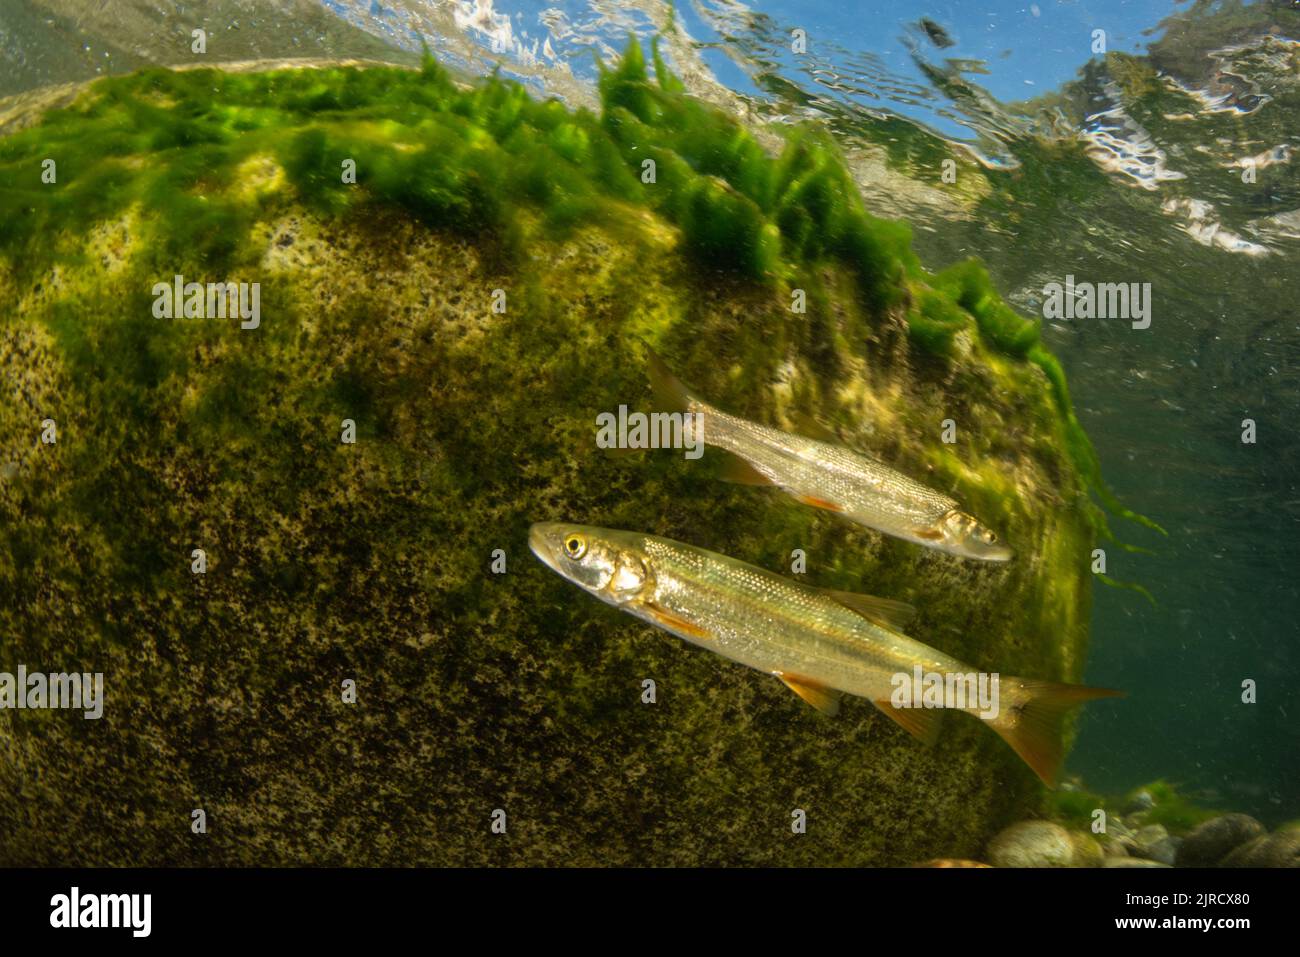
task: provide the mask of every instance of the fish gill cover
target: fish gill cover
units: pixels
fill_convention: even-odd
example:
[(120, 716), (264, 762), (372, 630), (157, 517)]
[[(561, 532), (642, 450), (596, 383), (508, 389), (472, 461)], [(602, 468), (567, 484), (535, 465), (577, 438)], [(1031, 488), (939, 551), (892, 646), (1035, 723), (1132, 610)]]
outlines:
[[(1107, 525), (1087, 490), (1121, 515), (1071, 408), (1061, 367), (973, 260), (931, 275), (911, 252), (908, 226), (871, 216), (830, 140), (799, 128), (774, 158), (739, 124), (685, 94), (655, 51), (653, 81), (636, 41), (601, 79), (601, 115), (538, 100), (498, 77), (463, 86), (427, 57), (420, 71), (375, 66), (253, 72), (151, 70), (96, 82), (72, 103), (0, 141), (0, 291), (19, 306), (4, 326), (5, 436), (29, 436), (46, 417), (58, 423), (58, 444), (10, 443), (0, 493), (5, 630), (32, 659), (100, 660), (130, 679), (119, 734), (34, 721), (13, 737), (5, 783), (73, 816), (102, 812), (71, 804), (78, 774), (92, 767), (122, 798), (91, 859), (125, 862), (116, 832), (130, 834), (141, 862), (898, 862), (976, 851), (993, 831), (1041, 802), (1042, 789), (1003, 744), (951, 721), (938, 749), (920, 749), (866, 709), (804, 735), (783, 692), (646, 642), (643, 631), (573, 604), (542, 571), (520, 569), (527, 523), (555, 513), (682, 538), (782, 568), (791, 542), (806, 543), (825, 584), (911, 599), (922, 609), (916, 632), (968, 660), (1042, 678), (1077, 679), (1086, 649), (1090, 550)], [(871, 450), (956, 492), (1027, 557), (1005, 568), (972, 570), (744, 491), (728, 490), (657, 456), (629, 464), (593, 454), (591, 416), (646, 394), (639, 336), (679, 362), (681, 373), (738, 412), (773, 421), (811, 413)], [(150, 319), (150, 289), (173, 278), (262, 278), (262, 327)], [(803, 769), (809, 793), (859, 793), (861, 801), (791, 856), (756, 840), (762, 814), (788, 805), (783, 773), (753, 774), (775, 759)], [(484, 845), (464, 828), (485, 794), (508, 790), (533, 812), (512, 850)], [(63, 861), (66, 839), (10, 808), (0, 811), (12, 862)], [(624, 705), (624, 683), (670, 672), (677, 686), (664, 728)], [(229, 827), (203, 845), (161, 824), (198, 795)], [(337, 682), (356, 673), (388, 707), (382, 715), (338, 704)], [(947, 415), (964, 424), (958, 447), (926, 440)], [(58, 189), (45, 189), (35, 173), (44, 157), (58, 156)], [(688, 758), (709, 741), (723, 759), (701, 768)], [(776, 753), (730, 726), (760, 725)], [(340, 185), (342, 159), (356, 162), (357, 186)], [(498, 548), (511, 564), (503, 577), (485, 567)], [(338, 443), (342, 418), (355, 422), (357, 444)], [(807, 316), (788, 309), (794, 288), (807, 292)], [(192, 548), (209, 556), (205, 575), (192, 574)]]

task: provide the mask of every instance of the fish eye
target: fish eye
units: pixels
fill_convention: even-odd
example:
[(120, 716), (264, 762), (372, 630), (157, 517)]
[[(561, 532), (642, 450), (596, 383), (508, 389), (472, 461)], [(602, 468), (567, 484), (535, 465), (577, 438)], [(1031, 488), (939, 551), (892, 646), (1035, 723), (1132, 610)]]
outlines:
[(995, 533), (985, 530), (984, 537), (987, 544), (995, 544), (998, 540)]
[(585, 537), (576, 533), (568, 536), (564, 542), (564, 549), (567, 556), (571, 559), (576, 560), (581, 558), (586, 553), (587, 547), (587, 543)]

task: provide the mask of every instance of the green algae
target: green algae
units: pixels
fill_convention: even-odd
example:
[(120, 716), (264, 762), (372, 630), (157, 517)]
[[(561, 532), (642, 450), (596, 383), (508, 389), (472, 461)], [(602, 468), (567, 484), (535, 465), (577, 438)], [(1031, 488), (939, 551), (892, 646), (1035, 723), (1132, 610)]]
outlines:
[[(602, 78), (602, 115), (537, 102), (494, 77), (466, 90), (427, 60), (422, 70), (154, 71), (95, 84), (78, 102), (0, 144), (0, 285), (20, 305), (3, 329), (7, 377), (41, 373), (0, 416), (15, 477), (0, 484), (4, 621), (16, 659), (101, 662), (126, 706), (116, 735), (57, 721), (9, 735), (8, 781), (43, 808), (32, 819), (0, 815), (10, 862), (67, 861), (90, 828), (73, 798), (88, 772), (122, 799), (111, 821), (135, 843), (132, 859), (114, 838), (91, 850), (95, 861), (291, 863), (898, 863), (978, 852), (991, 834), (1042, 801), (1034, 776), (978, 722), (948, 721), (939, 747), (926, 752), (864, 705), (829, 723), (763, 677), (657, 638), (610, 610), (572, 595), (523, 549), (530, 521), (563, 517), (666, 534), (788, 572), (792, 547), (805, 549), (816, 583), (912, 600), (921, 610), (915, 634), (984, 669), (1077, 680), (1086, 647), (1093, 526), (1060, 373), (1043, 378), (1049, 355), (1008, 317), (978, 266), (927, 275), (907, 248), (907, 227), (870, 217), (830, 143), (804, 130), (773, 160), (737, 125), (684, 97), (660, 62), (652, 84), (638, 50)], [(827, 417), (846, 439), (951, 492), (1000, 529), (1027, 560), (984, 568), (881, 537), (771, 495), (710, 482), (710, 465), (657, 454), (616, 460), (592, 449), (591, 415), (647, 394), (637, 338), (670, 356), (679, 374), (733, 412), (779, 423), (800, 411)], [(255, 334), (213, 323), (147, 321), (151, 283), (174, 273), (262, 280), (265, 321)], [(509, 840), (493, 842), (480, 820), (502, 803), (516, 822)], [(789, 842), (789, 809), (807, 805), (819, 823), (808, 841)], [(60, 420), (60, 444), (32, 452), (30, 435), (45, 414)], [(190, 839), (187, 813), (201, 804), (219, 825), (206, 842)], [(83, 241), (108, 223), (125, 238), (104, 253)], [(364, 706), (339, 704), (338, 680), (359, 677)], [(646, 676), (664, 688), (658, 711), (637, 702)], [(39, 160), (58, 159), (58, 189), (39, 185)], [(946, 416), (963, 423), (955, 447), (935, 440)], [(209, 574), (189, 574), (190, 548), (209, 550)], [(358, 423), (358, 446), (338, 443), (342, 418)], [(790, 313), (791, 289), (808, 291), (808, 314)], [(488, 570), (495, 547), (509, 553), (506, 577)], [(341, 184), (343, 157), (357, 160), (358, 185)], [(509, 290), (508, 313), (490, 312), (496, 288)], [(656, 159), (655, 184), (641, 181), (645, 158)]]
[[(1223, 815), (1224, 811), (1203, 807), (1183, 795), (1175, 785), (1161, 779), (1134, 789), (1123, 795), (1105, 795), (1080, 789), (1055, 791), (1049, 797), (1047, 807), (1051, 817), (1069, 828), (1086, 831), (1094, 825), (1093, 815), (1096, 810), (1103, 810), (1108, 819), (1128, 819), (1131, 827), (1161, 824), (1173, 835), (1183, 835), (1205, 821)], [(1141, 807), (1136, 800), (1140, 794), (1149, 799), (1150, 805), (1127, 814), (1123, 813), (1125, 808)]]
[(1222, 811), (1209, 809), (1199, 806), (1182, 794), (1175, 785), (1162, 778), (1130, 791), (1123, 803), (1131, 803), (1140, 792), (1146, 792), (1153, 802), (1152, 806), (1141, 812), (1143, 824), (1160, 824), (1174, 834), (1183, 834), (1198, 825), (1222, 814)]
[(1082, 831), (1090, 831), (1094, 823), (1094, 812), (1100, 809), (1104, 811), (1108, 818), (1118, 815), (1119, 809), (1110, 801), (1101, 795), (1082, 790), (1061, 790), (1054, 791), (1047, 802), (1048, 811), (1052, 819), (1073, 830)]
[[(1040, 345), (1038, 323), (1021, 317), (998, 296), (982, 266), (973, 259), (931, 276), (912, 254), (907, 225), (872, 217), (830, 139), (806, 129), (793, 130), (780, 157), (770, 157), (747, 130), (685, 94), (655, 49), (652, 82), (640, 44), (633, 39), (617, 67), (601, 72), (601, 116), (532, 99), (521, 86), (494, 77), (470, 90), (460, 89), (428, 55), (420, 72), (371, 68), (233, 75), (211, 70), (176, 72), (154, 70), (102, 82), (90, 102), (51, 114), (40, 127), (0, 142), (0, 169), (8, 183), (0, 198), (20, 213), (0, 224), (0, 249), (37, 248), (54, 225), (75, 231), (114, 215), (135, 199), (162, 213), (172, 226), (155, 239), (211, 265), (230, 262), (249, 220), (244, 205), (211, 201), (247, 157), (262, 152), (275, 156), (304, 200), (323, 213), (342, 216), (353, 203), (396, 203), (429, 226), (494, 232), (516, 257), (522, 253), (510, 231), (511, 211), (524, 204), (537, 207), (554, 227), (626, 216), (622, 203), (648, 204), (681, 230), (694, 257), (752, 279), (796, 284), (828, 260), (855, 272), (861, 297), (878, 313), (907, 303), (908, 328), (919, 347), (949, 357), (955, 334), (970, 324), (993, 349), (1037, 364), (1051, 380), (1074, 462), (1106, 510), (1154, 529), (1159, 526), (1120, 504), (1104, 483), (1091, 443), (1074, 415), (1059, 363)], [(66, 188), (45, 190), (38, 182), (40, 158), (58, 154)], [(361, 189), (342, 188), (339, 157), (351, 158), (363, 172)], [(148, 169), (131, 169), (121, 161), (151, 155)], [(653, 184), (643, 182), (647, 159), (655, 163)], [(1104, 517), (1097, 513), (1098, 529), (1110, 536)]]

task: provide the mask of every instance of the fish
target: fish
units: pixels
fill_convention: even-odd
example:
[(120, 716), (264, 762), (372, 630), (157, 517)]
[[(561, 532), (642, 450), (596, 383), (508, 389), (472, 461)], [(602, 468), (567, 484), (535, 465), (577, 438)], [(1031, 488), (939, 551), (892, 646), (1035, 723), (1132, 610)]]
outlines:
[(659, 403), (696, 415), (696, 439), (731, 454), (723, 478), (742, 484), (779, 487), (800, 502), (843, 515), (847, 519), (880, 532), (962, 558), (991, 562), (1009, 562), (1014, 553), (996, 534), (946, 496), (869, 457), (836, 444), (796, 435), (730, 415), (708, 404), (675, 378), (661, 358), (647, 346), (649, 377)]
[(730, 557), (673, 540), (642, 533), (560, 522), (538, 522), (529, 529), (528, 546), (540, 561), (563, 578), (610, 605), (690, 643), (777, 678), (814, 708), (829, 715), (838, 713), (843, 695), (865, 698), (915, 737), (930, 745), (937, 739), (943, 710), (964, 710), (989, 724), (1049, 787), (1063, 758), (1060, 724), (1069, 709), (1092, 699), (1120, 695), (1117, 691), (996, 674), (996, 704), (954, 700), (955, 708), (909, 706), (895, 694), (908, 677), (920, 674), (972, 675), (976, 669), (903, 633), (915, 610), (904, 602), (807, 586)]

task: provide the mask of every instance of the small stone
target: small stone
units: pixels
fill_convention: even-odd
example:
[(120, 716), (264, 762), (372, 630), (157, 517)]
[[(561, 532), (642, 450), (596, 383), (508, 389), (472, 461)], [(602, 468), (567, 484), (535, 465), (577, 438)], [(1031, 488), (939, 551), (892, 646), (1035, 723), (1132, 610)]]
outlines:
[(1122, 843), (1127, 844), (1133, 842), (1134, 831), (1126, 824), (1122, 818), (1115, 816), (1108, 821), (1106, 833)]
[(1236, 848), (1223, 859), (1220, 866), (1229, 867), (1280, 868), (1300, 867), (1300, 832), (1290, 830), (1268, 835), (1261, 835)]
[(1130, 814), (1148, 810), (1154, 807), (1156, 802), (1153, 796), (1147, 789), (1143, 788), (1134, 793), (1123, 809), (1123, 813)]
[(1182, 838), (1168, 836), (1155, 842), (1146, 848), (1145, 858), (1171, 866), (1175, 864), (1178, 850), (1182, 842)]
[(1076, 775), (1071, 775), (1059, 781), (1058, 790), (1064, 792), (1078, 792), (1083, 790), (1083, 782), (1081, 778)]
[(1075, 857), (1075, 846), (1069, 831), (1057, 824), (1048, 821), (1035, 820), (1018, 822), (1005, 829), (993, 838), (988, 847), (988, 857), (995, 867), (1069, 867)]
[(1172, 865), (1177, 846), (1170, 838), (1164, 825), (1154, 824), (1141, 827), (1132, 836), (1131, 842), (1126, 845), (1131, 855)]
[(1179, 850), (1176, 862), (1179, 867), (1204, 867), (1216, 865), (1234, 849), (1265, 833), (1265, 828), (1261, 823), (1249, 815), (1234, 813), (1220, 816), (1204, 822), (1187, 834)]
[(1151, 844), (1163, 839), (1169, 835), (1166, 829), (1163, 825), (1156, 824), (1140, 827), (1135, 834), (1135, 838), (1139, 846), (1143, 846)]
[(1131, 857), (1113, 857), (1105, 859), (1102, 865), (1105, 868), (1161, 868), (1170, 867), (1170, 865), (1151, 860)]
[(1074, 831), (1071, 835), (1073, 846), (1073, 854), (1071, 866), (1078, 867), (1102, 867), (1105, 856), (1102, 845), (1089, 834)]
[(1219, 866), (1226, 867), (1248, 867), (1253, 866), (1249, 861), (1257, 848), (1267, 840), (1268, 834), (1261, 834), (1238, 846), (1227, 855), (1219, 862)]
[(1117, 837), (1109, 835), (1103, 835), (1100, 843), (1105, 857), (1109, 858), (1114, 857), (1128, 857), (1129, 853), (1122, 841)]
[(1135, 854), (1139, 847), (1136, 835), (1142, 825), (1138, 816), (1128, 818), (1128, 822), (1119, 817), (1113, 818), (1108, 827), (1108, 832), (1115, 836), (1131, 855)]

